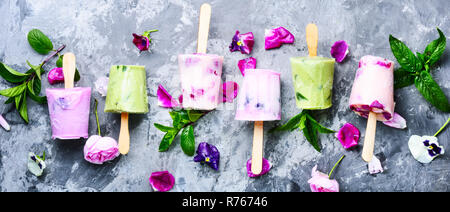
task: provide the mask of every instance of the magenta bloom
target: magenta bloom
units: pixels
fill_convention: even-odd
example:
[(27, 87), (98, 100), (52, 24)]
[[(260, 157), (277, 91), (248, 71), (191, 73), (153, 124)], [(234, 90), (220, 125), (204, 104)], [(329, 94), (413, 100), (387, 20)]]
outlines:
[(329, 179), (329, 176), (321, 172), (317, 171), (317, 164), (312, 170), (312, 178), (308, 180), (312, 192), (339, 192), (339, 185), (337, 181), (333, 179)]
[(133, 41), (134, 45), (140, 50), (140, 52), (149, 50), (149, 48), (151, 41), (152, 41), (150, 37), (150, 33), (158, 31), (159, 30), (151, 30), (143, 32), (143, 35), (139, 35), (135, 33), (132, 34), (134, 38)]
[(174, 99), (172, 97), (162, 85), (160, 85), (158, 86), (157, 95), (158, 101), (158, 105), (162, 107), (169, 108), (179, 107), (180, 105), (180, 103), (179, 103)]
[(222, 102), (227, 102), (232, 103), (235, 98), (236, 98), (238, 93), (239, 87), (237, 83), (233, 81), (230, 81), (223, 83), (222, 87), (222, 91), (223, 95)]
[(231, 52), (237, 51), (241, 51), (242, 54), (250, 54), (252, 50), (254, 43), (254, 37), (252, 32), (249, 32), (241, 35), (239, 31), (236, 31), (236, 33), (233, 37), (232, 42), (229, 47), (229, 48)]
[(342, 40), (335, 42), (330, 51), (331, 56), (336, 59), (336, 62), (341, 63), (346, 57), (349, 52), (348, 48), (348, 44), (343, 40)]
[(279, 27), (274, 29), (268, 30), (265, 31), (265, 48), (266, 50), (280, 47), (283, 44), (290, 44), (294, 43), (295, 39), (293, 35), (286, 29), (282, 27)]
[(102, 137), (97, 135), (93, 135), (87, 140), (85, 145), (84, 148), (84, 156), (85, 160), (91, 163), (96, 164), (103, 164), (104, 162), (112, 160), (119, 156), (119, 151), (117, 142), (113, 138), (107, 137)]
[(260, 174), (256, 174), (252, 173), (251, 169), (251, 165), (252, 163), (251, 159), (248, 160), (246, 165), (247, 171), (248, 176), (252, 178), (258, 177), (263, 175), (270, 171), (271, 167), (271, 165), (269, 161), (267, 159), (263, 158), (263, 165), (262, 170)]
[(150, 184), (153, 188), (154, 189), (161, 192), (165, 192), (170, 190), (173, 188), (175, 181), (175, 179), (172, 174), (167, 171), (163, 171), (159, 172), (153, 172), (149, 178)]
[(347, 149), (357, 145), (360, 137), (360, 131), (353, 125), (349, 123), (346, 123), (335, 135), (339, 140), (344, 148)]
[(194, 158), (194, 161), (197, 162), (204, 163), (208, 165), (212, 168), (217, 171), (219, 167), (220, 155), (220, 153), (216, 147), (205, 142), (203, 142), (198, 145), (197, 150), (197, 154)]
[(256, 59), (252, 57), (248, 57), (250, 58), (246, 58), (238, 61), (238, 67), (244, 77), (245, 75), (245, 70), (248, 69), (256, 69)]
[(63, 69), (61, 68), (53, 68), (55, 69), (50, 70), (48, 74), (48, 80), (51, 85), (56, 84), (54, 83), (64, 82), (64, 78)]

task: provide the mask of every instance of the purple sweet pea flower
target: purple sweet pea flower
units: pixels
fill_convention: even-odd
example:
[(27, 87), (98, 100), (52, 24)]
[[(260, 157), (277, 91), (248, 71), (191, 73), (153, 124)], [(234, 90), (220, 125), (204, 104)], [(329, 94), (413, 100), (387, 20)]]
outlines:
[(239, 87), (237, 83), (233, 81), (229, 81), (222, 84), (222, 91), (223, 95), (222, 102), (227, 102), (232, 103), (235, 98), (236, 98), (238, 93)]
[(239, 31), (236, 31), (236, 33), (233, 37), (232, 42), (229, 47), (229, 48), (231, 52), (237, 51), (241, 51), (242, 54), (250, 54), (252, 50), (254, 43), (254, 37), (252, 32), (249, 32), (241, 35)]
[(265, 31), (265, 48), (266, 50), (280, 47), (283, 44), (290, 44), (294, 43), (295, 39), (293, 35), (286, 29), (282, 27), (279, 27), (274, 29), (268, 30)]
[(331, 56), (336, 59), (336, 62), (341, 63), (346, 57), (349, 52), (348, 48), (348, 44), (343, 40), (342, 40), (335, 42), (330, 51)]
[(54, 83), (64, 82), (64, 79), (63, 68), (58, 68), (58, 67), (49, 71), (48, 76), (48, 80), (51, 85), (56, 84)]
[(170, 190), (173, 188), (175, 181), (175, 179), (173, 175), (167, 171), (162, 171), (160, 172), (153, 172), (149, 178), (150, 184), (154, 189), (161, 192), (165, 192)]
[(238, 61), (238, 67), (241, 72), (244, 77), (245, 75), (245, 70), (248, 69), (255, 69), (256, 67), (256, 59), (252, 57), (248, 57), (250, 58), (246, 58)]
[(169, 108), (179, 107), (180, 105), (180, 103), (179, 103), (174, 99), (172, 97), (162, 85), (159, 85), (158, 88), (157, 93), (158, 101), (158, 105), (162, 107)]
[(346, 123), (335, 135), (341, 143), (344, 148), (347, 149), (357, 145), (360, 137), (360, 131), (355, 126), (350, 123)]
[(247, 171), (247, 175), (252, 178), (258, 177), (263, 175), (270, 171), (271, 167), (271, 165), (269, 161), (267, 159), (263, 158), (263, 163), (262, 170), (260, 174), (256, 174), (252, 173), (251, 168), (252, 160), (250, 159), (248, 160), (246, 165)]
[(150, 30), (145, 32), (144, 31), (143, 35), (139, 35), (135, 33), (132, 34), (134, 38), (133, 41), (134, 45), (140, 50), (140, 52), (149, 50), (149, 46), (151, 42), (150, 33), (158, 31), (159, 30)]
[(197, 155), (193, 158), (195, 162), (205, 163), (215, 170), (217, 171), (219, 166), (220, 154), (217, 148), (216, 147), (205, 142), (203, 142), (198, 145), (197, 151)]

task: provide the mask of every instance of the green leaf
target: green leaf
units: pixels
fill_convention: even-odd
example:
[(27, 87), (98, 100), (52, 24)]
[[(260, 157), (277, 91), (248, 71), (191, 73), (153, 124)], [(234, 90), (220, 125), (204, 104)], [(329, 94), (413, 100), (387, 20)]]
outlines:
[(32, 69), (33, 69), (36, 74), (40, 80), (41, 78), (41, 72), (42, 68), (41, 64), (40, 66), (36, 66), (32, 65), (28, 60), (26, 61), (27, 63), (31, 68)]
[(306, 116), (309, 120), (311, 124), (313, 124), (316, 129), (319, 133), (335, 133), (336, 131), (329, 129), (325, 127), (316, 121), (311, 115), (307, 114), (306, 115)]
[(437, 30), (439, 34), (439, 38), (431, 42), (426, 48), (424, 54), (424, 58), (425, 64), (429, 65), (430, 67), (432, 66), (439, 60), (443, 53), (446, 47), (446, 38), (442, 31), (438, 28), (437, 29)]
[(300, 93), (298, 92), (296, 92), (296, 97), (298, 101), (303, 100), (309, 100), (307, 98)]
[(10, 83), (20, 83), (24, 81), (28, 78), (30, 74), (25, 74), (17, 71), (2, 63), (0, 63), (0, 76)]
[(159, 149), (160, 152), (163, 152), (168, 150), (177, 134), (178, 134), (180, 130), (178, 129), (174, 129), (176, 130), (171, 130), (166, 133), (163, 138), (160, 144)]
[(169, 113), (173, 121), (173, 124), (172, 124), (174, 128), (179, 129), (181, 128), (181, 117), (179, 112), (175, 111), (170, 111)]
[(22, 99), (23, 94), (21, 94), (15, 97), (15, 102), (16, 110), (20, 111), (19, 110)]
[(194, 126), (190, 125), (186, 127), (185, 127), (182, 132), (181, 135), (181, 147), (184, 153), (189, 156), (193, 156), (195, 151), (195, 140), (194, 136), (193, 127)]
[(45, 55), (49, 53), (49, 52), (53, 50), (53, 45), (50, 39), (43, 33), (40, 30), (36, 29), (32, 29), (28, 34), (27, 38), (30, 45), (34, 50), (40, 54)]
[(27, 106), (26, 99), (27, 95), (26, 97), (26, 92), (24, 92), (22, 99), (22, 101), (20, 107), (19, 112), (21, 116), (26, 123), (29, 123), (28, 116)]
[(447, 99), (447, 98), (439, 86), (433, 79), (430, 73), (426, 71), (422, 71), (419, 76), (417, 76), (415, 80), (415, 84), (419, 91), (428, 102), (429, 102), (440, 110), (444, 112), (450, 112), (450, 105)]
[[(298, 114), (290, 119), (286, 124), (279, 126), (270, 130), (269, 129), (269, 133), (275, 132), (278, 131), (284, 131), (291, 130), (291, 131), (299, 127), (299, 123), (301, 123), (302, 118), (304, 115), (303, 110), (302, 113)], [(304, 119), (303, 120), (304, 122)]]
[(173, 129), (175, 128), (166, 126), (156, 123), (154, 123), (154, 126), (159, 130), (163, 132), (167, 132), (171, 130), (175, 130)]
[(192, 110), (188, 110), (187, 112), (189, 119), (191, 122), (195, 122), (204, 115), (204, 112), (202, 111)]
[(42, 87), (41, 82), (41, 80), (39, 79), (35, 79), (34, 77), (33, 81), (33, 85), (34, 93), (37, 95), (39, 95), (41, 91), (41, 85)]
[(401, 68), (400, 68), (394, 71), (394, 88), (397, 89), (398, 89), (409, 86), (414, 84), (415, 76), (410, 72), (408, 72)]
[(391, 35), (389, 37), (390, 46), (393, 54), (396, 58), (401, 67), (406, 71), (411, 72), (417, 72), (422, 70), (423, 69), (423, 65), (420, 61), (408, 47), (402, 42), (396, 38)]
[(314, 124), (312, 124), (310, 119), (306, 119), (305, 124), (305, 128), (302, 130), (305, 137), (310, 144), (319, 152), (321, 152), (321, 148), (318, 142), (318, 132), (316, 128), (315, 129)]
[[(28, 82), (27, 85), (29, 97), (33, 100), (40, 104), (43, 104), (47, 102), (47, 100), (46, 96), (42, 96), (36, 95), (36, 91), (34, 87), (35, 82), (35, 78), (33, 78), (32, 81)], [(39, 93), (40, 91), (40, 86), (39, 87)], [(38, 84), (40, 85), (40, 83)]]
[(20, 85), (15, 87), (3, 90), (0, 91), (0, 95), (2, 95), (8, 97), (14, 97), (19, 95), (22, 94), (27, 87), (27, 85), (28, 84), (24, 83)]
[(5, 102), (4, 104), (10, 104), (14, 102), (15, 101), (15, 97), (9, 97)]

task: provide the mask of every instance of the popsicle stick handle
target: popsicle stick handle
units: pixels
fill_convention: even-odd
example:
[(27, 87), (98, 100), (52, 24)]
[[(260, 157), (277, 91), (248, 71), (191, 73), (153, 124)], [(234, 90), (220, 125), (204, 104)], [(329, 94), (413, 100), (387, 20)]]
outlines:
[(129, 113), (122, 113), (121, 116), (121, 125), (119, 139), (119, 151), (122, 155), (126, 155), (129, 151), (130, 139), (128, 124)]
[(251, 170), (253, 174), (259, 174), (262, 172), (263, 156), (263, 121), (256, 121), (254, 125), (253, 148), (252, 146), (252, 157)]
[(372, 112), (370, 112), (368, 117), (367, 126), (365, 134), (364, 144), (363, 148), (362, 157), (364, 161), (369, 162), (371, 161), (373, 157), (374, 147), (375, 142), (376, 126), (377, 122), (376, 113)]
[(65, 87), (66, 89), (75, 87), (74, 86), (74, 79), (75, 75), (76, 63), (75, 55), (72, 53), (65, 53), (63, 59), (63, 71)]
[(309, 52), (309, 56), (317, 56), (318, 38), (318, 29), (316, 25), (314, 24), (308, 24), (306, 28), (306, 39)]
[(200, 9), (199, 26), (197, 45), (197, 53), (206, 53), (207, 49), (207, 44), (209, 32), (211, 13), (211, 6), (206, 3), (202, 5)]

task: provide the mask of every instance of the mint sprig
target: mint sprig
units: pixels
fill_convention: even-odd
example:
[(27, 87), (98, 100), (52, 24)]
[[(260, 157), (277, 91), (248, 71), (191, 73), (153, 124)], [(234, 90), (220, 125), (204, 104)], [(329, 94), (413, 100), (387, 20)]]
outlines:
[(318, 133), (324, 133), (326, 134), (331, 133), (335, 133), (335, 131), (327, 128), (317, 122), (311, 114), (309, 110), (303, 110), (301, 113), (293, 117), (285, 124), (272, 129), (269, 131), (270, 133), (280, 131), (292, 131), (297, 129), (304, 132), (303, 133), (308, 142), (319, 152), (321, 152), (321, 148), (319, 144)]
[(195, 152), (195, 144), (194, 129), (193, 124), (203, 116), (207, 114), (210, 111), (205, 111), (187, 110), (181, 109), (183, 110), (174, 110), (169, 112), (172, 119), (172, 126), (167, 126), (156, 123), (153, 124), (157, 129), (166, 133), (162, 139), (159, 147), (159, 151), (163, 152), (167, 151), (172, 144), (176, 136), (181, 132), (181, 140), (180, 145), (184, 153), (189, 156), (193, 156)]
[(401, 41), (391, 35), (389, 36), (389, 40), (392, 52), (401, 67), (394, 71), (394, 85), (395, 89), (406, 87), (414, 84), (425, 99), (435, 107), (444, 112), (450, 112), (450, 105), (447, 98), (439, 86), (430, 74), (431, 70), (443, 54), (446, 46), (446, 38), (442, 31), (438, 27), (439, 38), (431, 42), (425, 49), (424, 53), (417, 52), (416, 55)]

